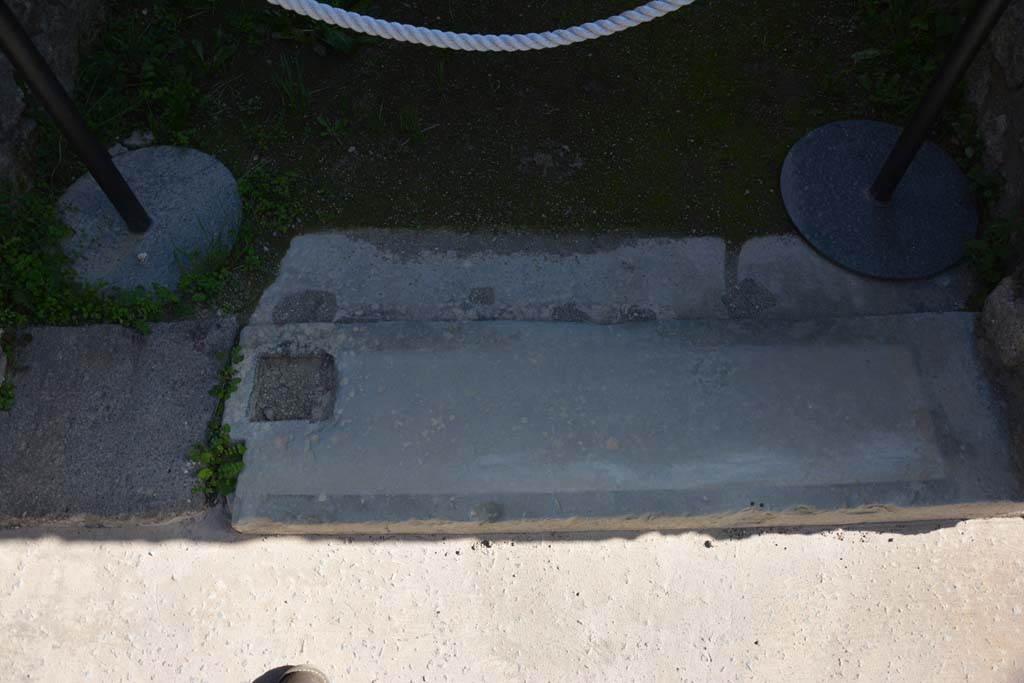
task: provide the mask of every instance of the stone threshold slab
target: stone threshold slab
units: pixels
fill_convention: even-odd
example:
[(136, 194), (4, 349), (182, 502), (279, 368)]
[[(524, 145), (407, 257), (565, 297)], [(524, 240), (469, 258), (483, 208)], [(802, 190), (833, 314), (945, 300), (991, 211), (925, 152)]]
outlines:
[(247, 446), (246, 464), (233, 505), (234, 525), (241, 531), (261, 533), (429, 533), (659, 529), (766, 524), (893, 521), (1014, 513), (1024, 509), (1019, 481), (999, 402), (974, 358), (971, 314), (945, 314), (800, 322), (728, 320), (617, 325), (511, 322), (256, 325), (242, 331), (241, 387), (228, 403), (225, 419)]
[(753, 238), (732, 254), (721, 239), (704, 237), (614, 240), (576, 237), (553, 238), (524, 233), (465, 233), (433, 231), (367, 229), (302, 235), (293, 239), (274, 283), (265, 291), (250, 321), (254, 324), (286, 324), (311, 322), (452, 321), (520, 320), (611, 324), (642, 321), (714, 318), (767, 318), (796, 319), (963, 311), (976, 286), (965, 263), (931, 279), (914, 282), (883, 282), (854, 275), (825, 260), (797, 236)]

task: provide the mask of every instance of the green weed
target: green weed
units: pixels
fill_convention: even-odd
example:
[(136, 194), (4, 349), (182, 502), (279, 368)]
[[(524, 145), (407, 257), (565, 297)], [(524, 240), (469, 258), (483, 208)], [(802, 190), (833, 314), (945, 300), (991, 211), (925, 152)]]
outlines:
[(325, 49), (316, 51), (325, 56), (327, 50), (347, 55), (351, 55), (363, 44), (373, 39), (359, 34), (355, 34), (336, 27), (324, 24), (318, 24), (316, 31), (316, 38)]
[(426, 139), (426, 135), (427, 129), (422, 125), (420, 117), (418, 113), (412, 110), (404, 110), (399, 114), (398, 121), (398, 131), (404, 139), (403, 144), (410, 143), (414, 145), (422, 144)]
[[(270, 29), (270, 34), (275, 40), (292, 42), (311, 48), (317, 55), (324, 56), (333, 53), (349, 56), (355, 53), (361, 46), (375, 42), (376, 38), (355, 33), (322, 22), (310, 20), (283, 9), (268, 7), (263, 15)], [(369, 8), (370, 2), (348, 2), (338, 0), (332, 4), (341, 7), (345, 7), (354, 11), (364, 11)]]
[(200, 42), (185, 39), (186, 23), (199, 21), (210, 10), (210, 3), (203, 0), (182, 0), (178, 3), (152, 2), (144, 6), (124, 0), (110, 10), (106, 23), (95, 41), (87, 47), (88, 59), (83, 59), (78, 78), (78, 90), (86, 116), (103, 137), (108, 139), (131, 129), (144, 126), (155, 132), (159, 138), (173, 139), (191, 128), (195, 112), (202, 99), (198, 81), (197, 63), (209, 72), (215, 60), (220, 67), (235, 47), (224, 43), (210, 50)]
[(341, 117), (330, 119), (323, 115), (319, 115), (316, 120), (319, 130), (320, 136), (325, 139), (332, 139), (336, 141), (340, 140), (342, 133), (348, 125), (348, 119)]
[(204, 253), (193, 253), (189, 255), (188, 267), (182, 269), (183, 274), (179, 283), (179, 288), (182, 297), (191, 302), (202, 304), (211, 303), (216, 299), (231, 276), (230, 261), (231, 249), (218, 242), (209, 246)]
[(911, 115), (924, 89), (937, 70), (966, 14), (969, 5), (962, 0), (860, 0), (858, 9), (874, 45), (851, 56), (861, 65), (859, 80), (869, 100), (875, 107), (906, 118)]
[(1013, 217), (997, 219), (989, 223), (979, 239), (973, 241), (968, 244), (968, 253), (974, 271), (980, 282), (981, 290), (976, 302), (980, 304), (986, 295), (994, 289), (1010, 271), (1012, 267), (1024, 253), (1024, 213)]
[(203, 72), (207, 74), (217, 72), (226, 66), (239, 49), (239, 45), (218, 27), (214, 32), (209, 46), (198, 38), (193, 38), (191, 42), (195, 56)]
[(246, 47), (253, 48), (259, 48), (265, 44), (267, 37), (267, 32), (265, 28), (258, 19), (257, 15), (253, 13), (234, 13), (229, 20), (229, 27), (232, 32)]
[(173, 299), (166, 290), (158, 288), (147, 292), (141, 289), (128, 292), (77, 283), (71, 258), (66, 255), (60, 243), (70, 234), (51, 199), (31, 191), (16, 197), (9, 193), (0, 193), (0, 327), (13, 328), (29, 323), (63, 325), (111, 322), (146, 331), (150, 323), (163, 315)]
[(293, 110), (301, 111), (308, 109), (311, 103), (311, 94), (305, 82), (301, 66), (297, 58), (289, 58), (282, 55), (270, 78), (277, 89), (282, 103)]
[(249, 217), (261, 223), (270, 225), (276, 230), (286, 229), (293, 218), (293, 210), (291, 203), (293, 192), (293, 184), (296, 178), (294, 173), (273, 174), (264, 166), (256, 166), (249, 170), (240, 180), (239, 187)]
[(198, 465), (197, 476), (199, 480), (194, 490), (211, 498), (232, 493), (235, 489), (237, 479), (244, 466), (243, 461), (245, 447), (244, 443), (232, 441), (229, 426), (222, 424), (225, 402), (237, 389), (240, 380), (237, 376), (236, 366), (243, 358), (239, 348), (234, 347), (226, 359), (227, 364), (220, 374), (217, 384), (209, 393), (218, 398), (218, 405), (208, 425), (205, 443), (195, 444), (190, 453), (190, 459)]
[(15, 399), (14, 386), (9, 382), (4, 382), (0, 377), (0, 411), (8, 411), (12, 410), (15, 404)]

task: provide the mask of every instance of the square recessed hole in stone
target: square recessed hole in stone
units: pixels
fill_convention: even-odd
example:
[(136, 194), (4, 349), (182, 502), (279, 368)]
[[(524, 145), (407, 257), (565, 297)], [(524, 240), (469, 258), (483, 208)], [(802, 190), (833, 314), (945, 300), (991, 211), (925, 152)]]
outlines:
[(258, 422), (297, 420), (320, 421), (328, 419), (333, 412), (337, 385), (337, 372), (333, 355), (325, 353), (303, 356), (262, 356), (257, 362), (251, 420)]

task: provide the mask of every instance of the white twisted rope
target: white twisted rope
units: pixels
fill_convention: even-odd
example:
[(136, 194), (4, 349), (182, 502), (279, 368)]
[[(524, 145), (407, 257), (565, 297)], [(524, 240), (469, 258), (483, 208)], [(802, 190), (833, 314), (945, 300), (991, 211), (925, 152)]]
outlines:
[(473, 51), (521, 51), (559, 47), (614, 34), (650, 21), (691, 4), (696, 0), (652, 0), (641, 6), (606, 19), (568, 28), (538, 33), (489, 35), (458, 33), (376, 19), (338, 8), (313, 0), (267, 0), (271, 3), (302, 15), (357, 32), (399, 41), (449, 49)]

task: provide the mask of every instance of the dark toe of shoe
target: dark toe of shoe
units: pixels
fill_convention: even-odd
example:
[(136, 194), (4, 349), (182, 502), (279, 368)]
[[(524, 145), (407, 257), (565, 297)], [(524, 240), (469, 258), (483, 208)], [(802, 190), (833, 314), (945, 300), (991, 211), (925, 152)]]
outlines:
[(320, 671), (310, 666), (298, 666), (290, 668), (284, 672), (278, 683), (329, 683), (328, 677)]

